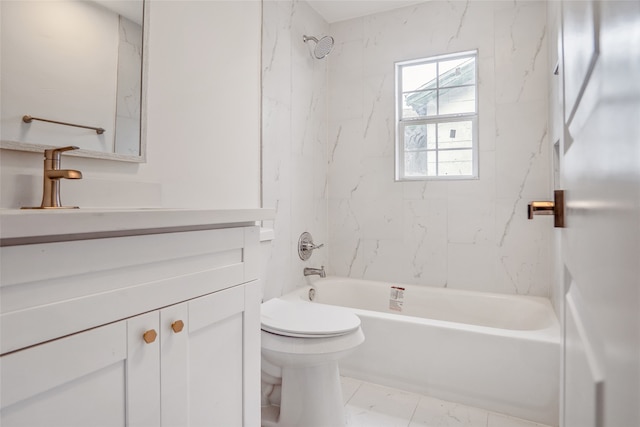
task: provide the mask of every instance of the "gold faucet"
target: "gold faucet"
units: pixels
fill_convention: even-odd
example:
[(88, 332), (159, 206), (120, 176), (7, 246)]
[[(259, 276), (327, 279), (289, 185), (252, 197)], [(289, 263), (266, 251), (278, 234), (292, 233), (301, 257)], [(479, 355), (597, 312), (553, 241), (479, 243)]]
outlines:
[(61, 153), (65, 151), (74, 150), (80, 148), (75, 146), (68, 146), (58, 148), (45, 150), (43, 178), (43, 195), (42, 202), (40, 207), (24, 208), (22, 209), (55, 209), (57, 208), (76, 209), (79, 207), (73, 206), (62, 206), (60, 199), (60, 179), (82, 179), (82, 174), (79, 170), (64, 169), (60, 169)]

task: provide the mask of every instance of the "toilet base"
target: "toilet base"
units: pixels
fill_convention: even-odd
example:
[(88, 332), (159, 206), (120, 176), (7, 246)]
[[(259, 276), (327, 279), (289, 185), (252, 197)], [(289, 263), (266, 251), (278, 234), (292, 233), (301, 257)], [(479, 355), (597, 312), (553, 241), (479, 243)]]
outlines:
[(338, 365), (335, 360), (325, 364), (313, 366), (287, 366), (282, 368), (282, 388), (280, 412), (276, 418), (277, 407), (263, 407), (262, 427), (336, 427), (345, 425), (344, 407)]
[(279, 425), (277, 424), (279, 413), (279, 406), (271, 405), (266, 406), (261, 406), (261, 427), (276, 427)]

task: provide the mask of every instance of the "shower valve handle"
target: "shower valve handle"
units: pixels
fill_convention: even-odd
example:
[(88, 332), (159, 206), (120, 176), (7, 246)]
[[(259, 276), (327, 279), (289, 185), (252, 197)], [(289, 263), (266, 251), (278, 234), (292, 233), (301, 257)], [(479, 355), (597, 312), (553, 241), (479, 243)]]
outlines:
[(309, 250), (309, 251), (313, 250), (318, 249), (324, 246), (324, 244), (316, 245), (312, 242), (307, 242), (309, 243), (304, 243), (301, 245), (304, 251), (305, 250)]
[(311, 257), (313, 250), (318, 249), (324, 246), (324, 244), (316, 245), (313, 243), (313, 239), (310, 233), (304, 231), (301, 235), (298, 242), (298, 252), (300, 259), (306, 261)]

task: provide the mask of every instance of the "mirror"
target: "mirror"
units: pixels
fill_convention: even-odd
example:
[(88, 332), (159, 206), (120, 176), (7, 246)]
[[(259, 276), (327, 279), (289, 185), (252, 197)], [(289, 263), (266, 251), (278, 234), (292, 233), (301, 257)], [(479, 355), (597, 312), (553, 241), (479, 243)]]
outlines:
[(70, 0), (0, 1), (0, 34), (2, 57), (0, 69), (2, 101), (1, 106), (0, 140), (2, 148), (29, 151), (42, 151), (53, 146), (75, 145), (81, 148), (73, 153), (81, 156), (137, 162), (145, 162), (144, 127), (143, 52), (145, 9), (143, 0), (96, 0), (90, 1)]

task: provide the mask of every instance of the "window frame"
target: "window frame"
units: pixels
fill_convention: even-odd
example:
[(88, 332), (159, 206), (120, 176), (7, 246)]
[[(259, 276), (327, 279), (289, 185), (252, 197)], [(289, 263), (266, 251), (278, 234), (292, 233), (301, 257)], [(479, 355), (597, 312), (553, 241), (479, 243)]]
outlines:
[[(396, 126), (395, 145), (395, 181), (458, 180), (470, 180), (479, 179), (478, 119), (479, 115), (478, 82), (478, 50), (460, 52), (417, 59), (395, 62), (395, 94), (396, 98), (395, 117)], [(461, 59), (475, 57), (475, 81), (473, 85), (475, 92), (475, 111), (471, 113), (437, 114), (430, 116), (411, 118), (402, 118), (404, 100), (402, 86), (402, 69), (407, 66), (411, 66), (436, 63), (436, 85), (433, 89), (437, 94), (438, 107), (440, 100), (439, 62), (455, 59)], [(436, 136), (439, 123), (457, 122), (457, 121), (472, 121), (472, 143), (471, 147), (472, 159), (472, 175), (444, 175), (406, 176), (404, 168), (405, 164), (405, 153), (410, 151), (405, 150), (404, 133), (405, 127), (409, 125), (427, 125), (432, 124), (436, 125)], [(439, 148), (436, 140), (436, 148), (417, 151), (435, 152), (437, 157), (443, 151), (452, 151), (469, 150), (469, 148)], [(472, 85), (460, 85), (458, 86), (447, 86), (442, 89), (453, 89), (463, 87), (468, 87)], [(436, 159), (436, 169), (438, 164)]]

